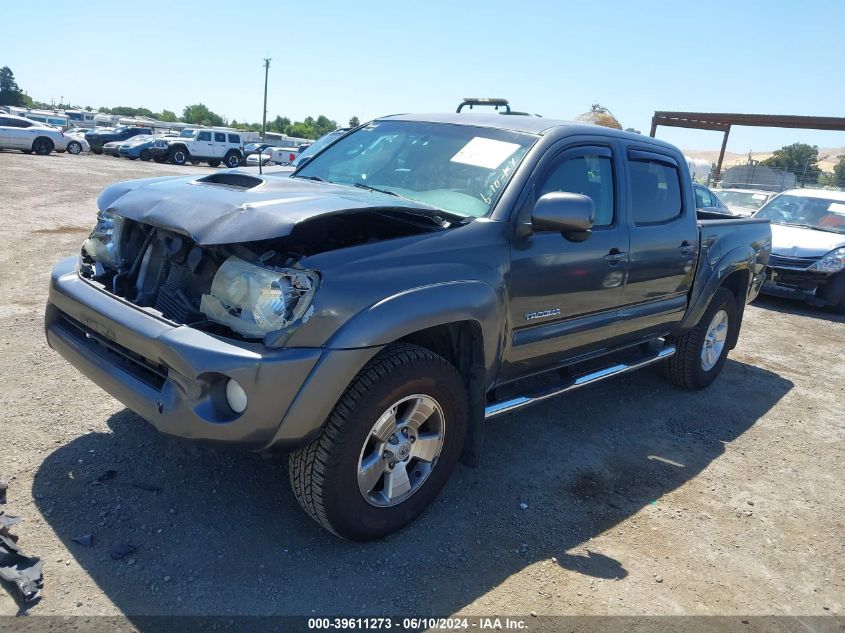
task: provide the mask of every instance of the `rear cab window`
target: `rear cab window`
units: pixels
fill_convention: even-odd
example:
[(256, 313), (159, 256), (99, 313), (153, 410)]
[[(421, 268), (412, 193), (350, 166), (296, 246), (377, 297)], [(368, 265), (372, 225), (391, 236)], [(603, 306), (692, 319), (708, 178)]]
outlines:
[(683, 200), (679, 169), (672, 158), (655, 155), (653, 158), (649, 152), (629, 151), (628, 169), (630, 184), (630, 193), (632, 217), (634, 224), (639, 225), (661, 224), (673, 221), (681, 217), (683, 210)]
[(228, 138), (229, 143), (240, 144), (240, 139), (239, 135), (235, 134), (230, 134), (229, 133)]
[(224, 143), (226, 142), (226, 135), (225, 133), (221, 133), (215, 132), (214, 137), (215, 142)]

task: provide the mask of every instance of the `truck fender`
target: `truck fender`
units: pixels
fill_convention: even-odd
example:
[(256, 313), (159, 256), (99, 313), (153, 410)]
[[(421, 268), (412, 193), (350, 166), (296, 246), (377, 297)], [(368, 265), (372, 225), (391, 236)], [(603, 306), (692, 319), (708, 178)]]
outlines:
[(488, 381), (495, 376), (502, 347), (501, 333), (504, 325), (504, 288), (495, 289), (488, 284), (477, 280), (460, 280), (417, 287), (388, 297), (362, 311), (345, 323), (326, 344), (327, 348), (348, 349), (387, 345), (416, 332), (436, 326), (462, 321), (473, 321), (478, 323), (483, 334), (484, 363)]
[[(699, 265), (706, 266), (709, 272), (703, 287), (699, 293), (691, 298), (690, 308), (678, 328), (679, 331), (687, 331), (697, 325), (717, 291), (729, 276), (738, 272), (744, 272), (741, 289), (737, 296), (740, 309), (740, 327), (744, 309), (745, 297), (752, 278), (752, 269), (756, 256), (754, 249), (750, 246), (740, 246), (725, 253), (713, 252), (702, 254), (708, 258)], [(730, 348), (734, 347), (740, 328), (736, 327), (730, 343)], [(716, 261), (714, 255), (719, 258)]]

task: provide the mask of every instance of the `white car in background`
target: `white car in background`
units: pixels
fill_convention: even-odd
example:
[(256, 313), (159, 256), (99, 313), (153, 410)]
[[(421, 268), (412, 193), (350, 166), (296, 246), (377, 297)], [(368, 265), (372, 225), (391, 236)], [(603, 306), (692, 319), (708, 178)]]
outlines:
[(65, 136), (61, 130), (52, 126), (25, 118), (13, 115), (0, 114), (0, 149), (16, 149), (26, 153), (35, 153), (39, 155), (49, 155), (52, 151), (65, 152), (70, 138)]
[(247, 156), (246, 161), (247, 166), (259, 166), (259, 155), (261, 158), (261, 164), (265, 166), (270, 165), (291, 165), (297, 157), (299, 151), (298, 148), (288, 147), (269, 147), (264, 149), (261, 153), (254, 153)]
[(754, 189), (739, 189), (729, 188), (727, 189), (718, 189), (712, 190), (712, 193), (730, 210), (732, 214), (745, 217), (749, 217), (764, 205), (777, 194), (776, 192)]
[(90, 151), (90, 146), (83, 136), (90, 129), (86, 128), (72, 128), (64, 131), (64, 136), (68, 139), (67, 148), (67, 152), (74, 155)]

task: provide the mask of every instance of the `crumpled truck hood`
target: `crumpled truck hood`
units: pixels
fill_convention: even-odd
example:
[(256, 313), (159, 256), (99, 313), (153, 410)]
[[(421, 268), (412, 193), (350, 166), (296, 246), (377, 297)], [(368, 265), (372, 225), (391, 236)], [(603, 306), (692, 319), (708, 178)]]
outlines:
[[(283, 237), (290, 234), (297, 224), (317, 217), (353, 211), (404, 208), (423, 210), (436, 210), (429, 206), (389, 195), (353, 187), (278, 176), (260, 176), (227, 170), (213, 173), (209, 176), (169, 177), (133, 180), (116, 183), (103, 190), (98, 199), (98, 207), (123, 217), (185, 235), (202, 245), (238, 243)], [(246, 189), (232, 184), (238, 176), (248, 176), (255, 179), (256, 186)]]
[(811, 257), (822, 256), (835, 249), (845, 245), (845, 234), (839, 234), (827, 231), (771, 223), (772, 237), (772, 254), (797, 257)]

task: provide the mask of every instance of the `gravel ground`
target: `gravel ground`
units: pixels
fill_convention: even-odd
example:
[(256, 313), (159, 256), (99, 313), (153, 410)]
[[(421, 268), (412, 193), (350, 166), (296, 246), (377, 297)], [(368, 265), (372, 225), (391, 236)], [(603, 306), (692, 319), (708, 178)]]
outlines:
[[(208, 172), (208, 167), (184, 168), (99, 156), (30, 156), (0, 152), (0, 315), (5, 326), (0, 330), (0, 475), (11, 479), (5, 512), (22, 517), (15, 530), (25, 551), (45, 559), (43, 599), (26, 609), (0, 590), (0, 614), (366, 614), (664, 614), (823, 615), (844, 613), (843, 404), (845, 400), (845, 319), (803, 305), (763, 298), (748, 309), (741, 340), (716, 384), (697, 394), (676, 390), (649, 369), (598, 385), (489, 423), (481, 468), (460, 468), (433, 507), (411, 527), (381, 542), (364, 545), (342, 542), (324, 532), (300, 511), (287, 484), (284, 460), (202, 446), (164, 437), (79, 374), (44, 344), (42, 317), (50, 268), (58, 258), (75, 253), (93, 224), (98, 191), (115, 180), (166, 174)], [(128, 540), (138, 549), (120, 561), (110, 558), (112, 547)], [(92, 533), (93, 546), (82, 546), (71, 539)], [(97, 481), (109, 469), (114, 478)]]

